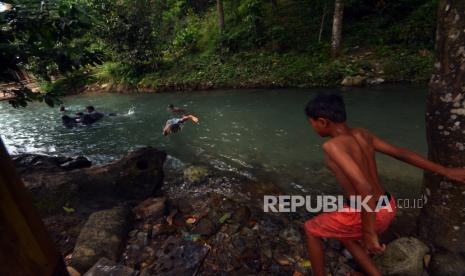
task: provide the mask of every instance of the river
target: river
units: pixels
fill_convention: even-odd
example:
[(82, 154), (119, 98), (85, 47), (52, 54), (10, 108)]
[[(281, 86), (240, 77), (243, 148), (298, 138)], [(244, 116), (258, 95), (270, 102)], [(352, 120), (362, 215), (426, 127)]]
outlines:
[[(87, 105), (93, 105), (101, 112), (117, 112), (118, 116), (106, 118), (92, 126), (69, 129), (62, 127), (58, 108), (50, 108), (40, 103), (34, 103), (26, 108), (14, 109), (5, 102), (0, 103), (0, 134), (10, 153), (16, 154), (25, 152), (72, 156), (85, 155), (96, 163), (104, 163), (119, 158), (133, 148), (149, 145), (165, 150), (171, 155), (185, 163), (203, 162), (222, 170), (231, 170), (252, 178), (267, 178), (286, 190), (293, 192), (322, 193), (338, 192), (337, 185), (323, 165), (320, 145), (325, 140), (315, 135), (306, 120), (303, 110), (307, 101), (318, 92), (329, 92), (329, 89), (290, 89), (268, 90), (252, 90), (229, 90), (150, 94), (98, 94), (71, 96), (63, 99), (65, 107), (74, 111), (80, 111)], [(367, 128), (380, 137), (391, 143), (412, 149), (424, 155), (426, 150), (424, 119), (426, 88), (409, 86), (385, 86), (373, 88), (351, 89), (342, 91), (346, 101), (350, 126)], [(394, 193), (404, 196), (417, 196), (420, 192), (422, 172), (389, 157), (378, 156), (379, 170), (384, 183)], [(185, 108), (200, 118), (200, 125), (186, 124), (182, 132), (165, 138), (162, 134), (162, 129), (166, 120), (173, 117), (166, 108), (169, 103)]]

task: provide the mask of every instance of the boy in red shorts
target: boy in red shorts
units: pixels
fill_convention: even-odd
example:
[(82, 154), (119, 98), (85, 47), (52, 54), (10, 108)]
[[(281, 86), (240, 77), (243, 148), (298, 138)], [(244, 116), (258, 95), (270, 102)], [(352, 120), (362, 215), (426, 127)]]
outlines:
[(345, 191), (345, 196), (351, 199), (358, 196), (362, 200), (367, 199), (364, 203), (369, 207), (356, 209), (345, 205), (343, 210), (321, 214), (305, 223), (305, 231), (307, 238), (307, 246), (314, 276), (326, 276), (322, 237), (338, 239), (346, 247), (362, 268), (369, 275), (382, 275), (369, 256), (370, 252), (376, 254), (384, 251), (386, 245), (381, 245), (377, 235), (386, 230), (395, 217), (396, 207), (394, 197), (385, 191), (379, 180), (375, 158), (375, 152), (380, 152), (415, 166), (447, 177), (453, 180), (465, 183), (465, 168), (448, 168), (432, 162), (409, 150), (394, 146), (380, 139), (365, 129), (357, 128), (350, 128), (346, 123), (346, 114), (345, 107), (342, 97), (336, 94), (328, 95), (320, 94), (309, 102), (305, 110), (308, 119), (314, 130), (322, 137), (331, 137), (322, 145), (325, 155), (325, 162)]

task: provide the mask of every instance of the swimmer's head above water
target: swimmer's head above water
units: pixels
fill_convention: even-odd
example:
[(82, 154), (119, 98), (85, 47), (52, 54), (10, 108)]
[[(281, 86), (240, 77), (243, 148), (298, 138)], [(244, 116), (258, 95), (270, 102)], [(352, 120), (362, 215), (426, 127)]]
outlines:
[(87, 106), (86, 109), (87, 112), (90, 113), (94, 112), (95, 110), (94, 106)]

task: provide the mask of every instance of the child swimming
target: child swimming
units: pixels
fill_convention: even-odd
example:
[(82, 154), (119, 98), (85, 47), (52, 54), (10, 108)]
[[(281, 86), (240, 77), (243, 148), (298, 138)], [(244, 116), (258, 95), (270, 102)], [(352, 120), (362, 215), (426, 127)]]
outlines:
[(192, 115), (186, 115), (181, 118), (176, 118), (170, 119), (167, 121), (163, 130), (163, 136), (167, 136), (172, 133), (176, 133), (182, 130), (183, 125), (186, 121), (191, 120), (193, 123), (198, 124), (200, 120), (196, 117)]

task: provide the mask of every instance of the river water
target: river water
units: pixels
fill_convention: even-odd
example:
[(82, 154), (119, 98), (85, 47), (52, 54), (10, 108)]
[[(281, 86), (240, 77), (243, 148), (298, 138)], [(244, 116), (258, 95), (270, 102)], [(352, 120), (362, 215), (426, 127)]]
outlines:
[[(71, 156), (84, 155), (96, 163), (104, 163), (119, 158), (133, 148), (149, 145), (165, 150), (171, 155), (185, 163), (206, 163), (219, 169), (235, 171), (251, 178), (265, 178), (292, 192), (312, 192), (331, 193), (337, 191), (337, 185), (323, 165), (320, 145), (325, 140), (315, 135), (306, 120), (303, 110), (307, 101), (316, 93), (331, 91), (326, 89), (284, 89), (280, 90), (233, 90), (175, 93), (147, 94), (99, 94), (72, 96), (64, 99), (64, 104), (69, 110), (80, 111), (87, 105), (93, 105), (101, 112), (117, 112), (118, 116), (106, 118), (92, 126), (68, 129), (61, 125), (60, 114), (57, 108), (51, 108), (39, 103), (32, 104), (25, 109), (14, 109), (5, 102), (0, 103), (0, 134), (11, 154), (24, 152)], [(342, 91), (346, 101), (350, 126), (368, 128), (378, 136), (394, 144), (412, 149), (424, 155), (426, 151), (424, 116), (426, 88), (406, 86), (385, 86), (378, 88), (353, 89)], [(419, 195), (422, 172), (388, 157), (378, 156), (378, 162), (380, 173), (386, 186), (395, 193), (405, 196)], [(200, 125), (186, 124), (182, 132), (168, 137), (162, 136), (162, 129), (166, 120), (173, 117), (166, 109), (169, 103), (185, 108), (200, 118)]]

